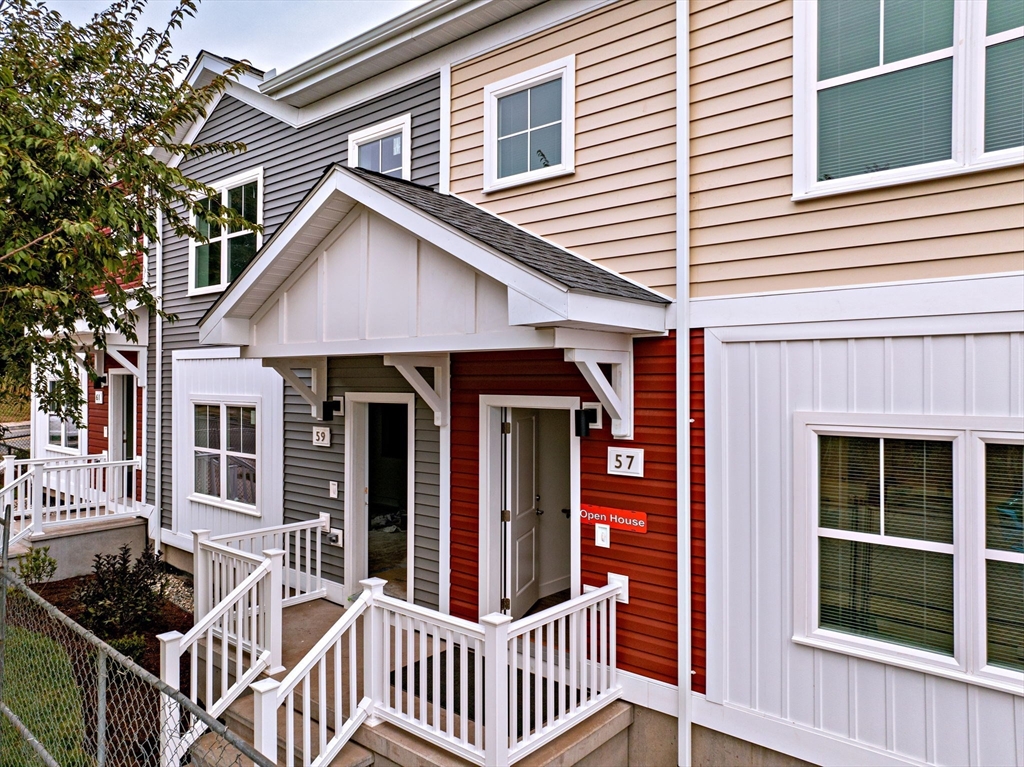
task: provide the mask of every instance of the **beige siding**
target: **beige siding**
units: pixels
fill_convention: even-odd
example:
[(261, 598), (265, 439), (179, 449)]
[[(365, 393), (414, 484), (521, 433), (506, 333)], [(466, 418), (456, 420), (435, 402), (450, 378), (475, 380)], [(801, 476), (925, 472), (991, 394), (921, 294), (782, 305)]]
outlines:
[(1024, 168), (1016, 167), (793, 203), (792, 199), (792, 0), (702, 0), (691, 3), (691, 278), (694, 297), (1012, 271), (1024, 268)]
[[(452, 68), (451, 190), (542, 236), (660, 291), (675, 296), (675, 9), (672, 1), (640, 0), (613, 5)], [(483, 195), (483, 86), (571, 54), (576, 54), (576, 172), (572, 175)]]

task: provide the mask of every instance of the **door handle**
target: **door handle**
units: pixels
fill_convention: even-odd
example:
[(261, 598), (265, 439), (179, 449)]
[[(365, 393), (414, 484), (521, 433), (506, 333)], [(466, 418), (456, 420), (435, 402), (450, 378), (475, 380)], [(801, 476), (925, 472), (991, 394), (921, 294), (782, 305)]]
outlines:
[(544, 514), (545, 513), (543, 509), (537, 508), (535, 513), (536, 513), (537, 516), (540, 516)]
[(565, 508), (560, 511), (565, 515), (566, 519), (571, 519), (571, 513), (570, 509), (566, 508)]

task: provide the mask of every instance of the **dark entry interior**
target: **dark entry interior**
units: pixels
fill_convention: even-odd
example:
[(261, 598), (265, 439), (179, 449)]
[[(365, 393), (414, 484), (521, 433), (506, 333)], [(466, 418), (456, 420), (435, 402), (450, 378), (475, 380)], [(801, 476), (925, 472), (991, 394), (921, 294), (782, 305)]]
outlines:
[(406, 599), (408, 572), (408, 430), (409, 408), (404, 404), (369, 403), (368, 408), (368, 479), (367, 488), (368, 576), (383, 578), (388, 582), (384, 591), (391, 597)]

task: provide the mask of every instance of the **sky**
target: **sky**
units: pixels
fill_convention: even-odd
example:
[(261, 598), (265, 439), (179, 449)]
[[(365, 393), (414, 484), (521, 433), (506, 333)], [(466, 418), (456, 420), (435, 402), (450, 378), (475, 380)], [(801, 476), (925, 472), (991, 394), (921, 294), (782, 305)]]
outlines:
[[(196, 17), (187, 20), (172, 38), (176, 53), (188, 55), (193, 62), (200, 49), (235, 59), (246, 59), (254, 66), (263, 70), (276, 69), (280, 73), (420, 4), (424, 0), (201, 0)], [(85, 23), (97, 12), (110, 4), (101, 0), (47, 0), (46, 5), (74, 23)], [(144, 25), (162, 29), (175, 3), (171, 0), (152, 0), (143, 18)]]

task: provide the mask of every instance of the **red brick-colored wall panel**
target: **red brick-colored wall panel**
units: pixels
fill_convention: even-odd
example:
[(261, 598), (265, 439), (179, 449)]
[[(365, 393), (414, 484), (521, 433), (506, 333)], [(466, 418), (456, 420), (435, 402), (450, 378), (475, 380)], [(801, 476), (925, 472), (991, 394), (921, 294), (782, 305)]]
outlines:
[(704, 333), (703, 329), (693, 329), (690, 338), (690, 382), (691, 386), (690, 403), (690, 457), (691, 461), (690, 480), (691, 532), (691, 602), (692, 690), (702, 694), (706, 692), (706, 562), (705, 558), (706, 490), (705, 484)]
[[(643, 479), (607, 475), (607, 447), (618, 442), (612, 439), (607, 425), (581, 441), (581, 501), (648, 513), (648, 534), (612, 530), (609, 550), (593, 546), (593, 527), (584, 525), (581, 546), (581, 575), (584, 585), (605, 585), (608, 571), (630, 576), (630, 604), (618, 608), (618, 662), (621, 669), (675, 684), (678, 672), (677, 551), (676, 414), (675, 337), (637, 340), (634, 347), (635, 439), (622, 445), (645, 449), (645, 475)], [(573, 364), (565, 362), (561, 350), (452, 354), (452, 454), (451, 613), (474, 621), (478, 616), (479, 398), (481, 394), (552, 396), (579, 396), (584, 402), (597, 399)]]
[[(108, 375), (107, 385), (100, 389), (103, 393), (103, 404), (95, 403), (95, 387), (91, 380), (88, 384), (87, 395), (88, 454), (95, 455), (109, 450), (109, 437), (104, 435), (103, 430), (106, 426), (109, 433), (111, 399), (112, 393), (111, 380)], [(143, 449), (143, 389), (140, 385), (136, 390), (136, 446), (135, 444), (136, 456), (141, 456)], [(106, 373), (124, 368), (121, 364), (107, 356), (104, 367)], [(142, 484), (141, 470), (136, 470), (136, 499), (141, 500)], [(131, 364), (138, 365), (138, 353), (126, 351), (122, 353)]]

